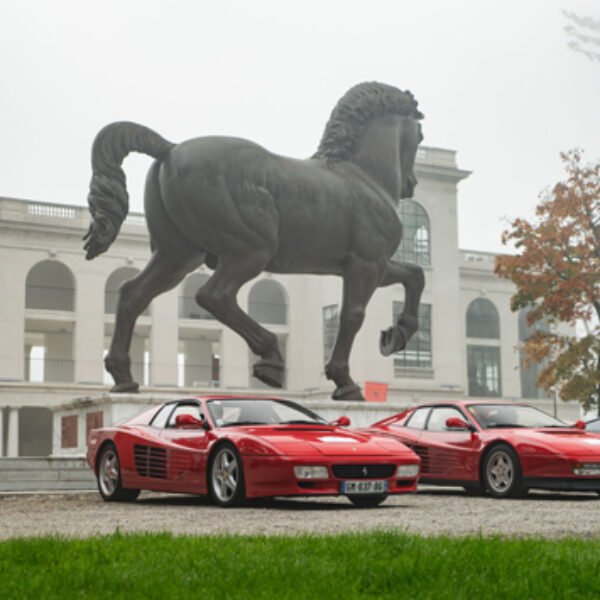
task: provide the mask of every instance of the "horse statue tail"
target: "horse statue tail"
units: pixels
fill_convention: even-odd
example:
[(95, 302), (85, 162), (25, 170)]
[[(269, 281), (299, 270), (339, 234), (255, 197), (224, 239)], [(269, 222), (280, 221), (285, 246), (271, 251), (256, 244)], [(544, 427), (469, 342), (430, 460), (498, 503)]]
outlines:
[(106, 126), (97, 135), (92, 146), (92, 167), (93, 171), (88, 198), (88, 204), (92, 219), (88, 230), (83, 239), (87, 241), (84, 246), (87, 261), (92, 259), (107, 250), (117, 236), (121, 226), (128, 212), (128, 195), (125, 174), (121, 167), (122, 161), (130, 152), (135, 151), (149, 155), (159, 160), (163, 159), (175, 145), (147, 127), (131, 122), (116, 122)]

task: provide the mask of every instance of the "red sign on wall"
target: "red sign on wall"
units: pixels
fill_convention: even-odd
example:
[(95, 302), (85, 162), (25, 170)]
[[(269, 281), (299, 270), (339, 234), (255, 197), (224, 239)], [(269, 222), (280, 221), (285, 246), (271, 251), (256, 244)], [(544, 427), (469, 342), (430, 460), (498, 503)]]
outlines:
[(78, 419), (77, 415), (72, 415), (68, 416), (63, 416), (61, 420), (61, 448), (73, 448), (78, 446), (78, 438), (77, 432), (78, 426)]
[(96, 412), (91, 412), (86, 414), (86, 440), (90, 440), (89, 439), (90, 430), (103, 427), (103, 411), (98, 411)]
[(365, 382), (364, 389), (364, 395), (367, 402), (386, 402), (388, 385), (389, 384), (377, 382)]

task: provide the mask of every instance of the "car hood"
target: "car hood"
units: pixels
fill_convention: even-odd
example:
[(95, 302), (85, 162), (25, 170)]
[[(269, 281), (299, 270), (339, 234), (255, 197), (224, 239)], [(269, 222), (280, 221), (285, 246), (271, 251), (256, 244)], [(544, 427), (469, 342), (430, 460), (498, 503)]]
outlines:
[[(573, 429), (521, 429), (513, 430), (515, 438), (527, 446), (531, 445), (534, 452), (536, 447), (543, 447), (552, 451), (575, 456), (587, 457), (597, 456), (600, 461), (600, 436)], [(521, 452), (526, 451), (526, 448), (520, 448)]]
[(294, 456), (345, 456), (349, 457), (364, 456), (373, 456), (396, 457), (400, 455), (408, 457), (416, 456), (412, 451), (399, 441), (383, 436), (332, 427), (301, 427), (273, 426), (271, 427), (254, 427), (251, 432), (253, 436), (284, 454)]

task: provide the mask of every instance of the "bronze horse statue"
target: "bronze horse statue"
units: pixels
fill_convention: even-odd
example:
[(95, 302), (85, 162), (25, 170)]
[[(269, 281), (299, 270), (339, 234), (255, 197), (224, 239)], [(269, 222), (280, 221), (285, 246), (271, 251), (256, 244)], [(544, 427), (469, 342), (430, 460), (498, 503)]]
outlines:
[(186, 275), (204, 263), (215, 272), (196, 293), (197, 303), (244, 338), (253, 353), (261, 357), (253, 366), (254, 376), (273, 387), (281, 387), (284, 364), (275, 335), (250, 318), (237, 304), (236, 296), (241, 286), (264, 271), (291, 274), (333, 274), (343, 277), (343, 296), (338, 335), (324, 373), (336, 383), (333, 399), (364, 400), (359, 387), (351, 378), (348, 361), (353, 341), (363, 322), (366, 306), (376, 288), (402, 282), (406, 291), (403, 311), (393, 326), (381, 333), (380, 350), (384, 356), (402, 349), (417, 327), (418, 305), (425, 281), (421, 267), (390, 260), (401, 242), (402, 226), (396, 210), (398, 199), (412, 197), (416, 181), (413, 171), (417, 148), (422, 139), (419, 110), (411, 93), (381, 83), (362, 83), (353, 87), (336, 103), (317, 151), (310, 159), (300, 160), (275, 155), (253, 142), (231, 137), (200, 137), (174, 145), (147, 127), (128, 122), (111, 123), (99, 132), (92, 147), (92, 176), (88, 201), (92, 221), (84, 240), (87, 260), (105, 252), (116, 237), (129, 209), (122, 160), (133, 150), (156, 158), (147, 175), (144, 202), (153, 255), (142, 272), (121, 286), (116, 313), (115, 332), (104, 365), (115, 381), (113, 392), (136, 392), (139, 386), (131, 376), (129, 349), (135, 322), (154, 297), (178, 285)]

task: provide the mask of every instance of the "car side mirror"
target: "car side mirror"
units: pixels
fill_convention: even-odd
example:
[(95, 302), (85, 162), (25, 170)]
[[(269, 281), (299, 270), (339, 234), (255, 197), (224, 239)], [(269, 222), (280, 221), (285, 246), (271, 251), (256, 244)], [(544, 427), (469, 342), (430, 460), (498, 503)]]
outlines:
[(578, 421), (574, 423), (573, 427), (577, 428), (578, 429), (585, 430), (586, 426), (586, 423), (582, 420), (578, 420)]
[(176, 416), (175, 423), (177, 427), (188, 427), (199, 428), (204, 427), (205, 422), (200, 419), (196, 419), (193, 415), (189, 414), (181, 414)]
[(447, 429), (456, 430), (467, 430), (472, 431), (473, 429), (471, 425), (465, 421), (457, 417), (451, 417), (446, 420), (445, 424)]
[(348, 416), (340, 416), (339, 418), (329, 422), (329, 425), (336, 427), (345, 427), (349, 426), (351, 422)]

